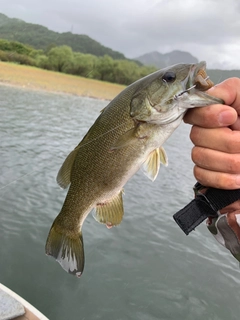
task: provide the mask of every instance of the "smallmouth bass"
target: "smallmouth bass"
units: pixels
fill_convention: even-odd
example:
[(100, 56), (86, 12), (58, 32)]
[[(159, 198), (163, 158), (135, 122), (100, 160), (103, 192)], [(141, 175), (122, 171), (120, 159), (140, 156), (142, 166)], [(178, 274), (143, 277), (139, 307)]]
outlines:
[(124, 213), (122, 197), (123, 187), (130, 178), (143, 166), (145, 173), (151, 180), (155, 180), (159, 171), (160, 163), (167, 164), (167, 157), (162, 145), (179, 125), (187, 109), (223, 102), (222, 100), (211, 96), (205, 93), (213, 84), (208, 78), (205, 71), (206, 65), (204, 61), (197, 64), (178, 64), (155, 72), (133, 83), (126, 88), (103, 109), (100, 115), (79, 144), (67, 157), (59, 171), (57, 178), (58, 184), (63, 188), (70, 186), (63, 206), (59, 214), (54, 221), (49, 233), (45, 248), (46, 254), (54, 257), (66, 271), (79, 277), (82, 273), (84, 268), (84, 251), (82, 233), (81, 229), (85, 219), (91, 210), (95, 208), (95, 218), (98, 222), (103, 223), (110, 227), (120, 224)]

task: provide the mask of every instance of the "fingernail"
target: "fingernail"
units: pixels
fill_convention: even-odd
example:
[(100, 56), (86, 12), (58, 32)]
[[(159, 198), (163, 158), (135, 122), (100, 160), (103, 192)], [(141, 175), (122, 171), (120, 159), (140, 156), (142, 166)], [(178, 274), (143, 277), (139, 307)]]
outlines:
[(224, 126), (233, 124), (235, 120), (233, 116), (233, 113), (230, 111), (225, 111), (221, 112), (218, 116), (218, 120), (220, 125), (224, 125)]

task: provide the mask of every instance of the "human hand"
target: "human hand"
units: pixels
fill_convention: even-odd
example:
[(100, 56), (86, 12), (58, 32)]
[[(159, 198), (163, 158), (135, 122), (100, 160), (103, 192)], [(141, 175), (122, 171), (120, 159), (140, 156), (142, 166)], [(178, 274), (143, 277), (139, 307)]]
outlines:
[(195, 164), (194, 171), (195, 178), (203, 185), (209, 187), (213, 187), (223, 189), (240, 189), (240, 78), (230, 78), (208, 90), (209, 94), (222, 99), (225, 101), (225, 105), (216, 104), (202, 108), (196, 108), (188, 111), (184, 118), (185, 122), (193, 125), (190, 136), (194, 146), (192, 150), (192, 159)]
[[(194, 146), (192, 150), (192, 159), (195, 164), (194, 171), (195, 178), (203, 185), (207, 187), (213, 187), (223, 189), (240, 189), (240, 78), (231, 78), (208, 90), (209, 94), (225, 100), (225, 105), (218, 104), (202, 108), (196, 108), (188, 111), (184, 118), (185, 122), (193, 125), (190, 136)], [(239, 223), (240, 209), (240, 200), (239, 200), (220, 210), (218, 218), (207, 218), (207, 225), (209, 230), (217, 240), (228, 249), (239, 262), (240, 260), (240, 227)]]

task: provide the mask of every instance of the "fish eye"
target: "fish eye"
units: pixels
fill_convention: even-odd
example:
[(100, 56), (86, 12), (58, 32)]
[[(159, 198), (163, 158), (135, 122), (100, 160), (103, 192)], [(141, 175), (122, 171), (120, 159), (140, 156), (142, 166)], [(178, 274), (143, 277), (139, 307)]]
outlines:
[(165, 73), (162, 78), (163, 81), (168, 83), (171, 82), (175, 81), (176, 77), (176, 74), (174, 72), (170, 71), (169, 71)]

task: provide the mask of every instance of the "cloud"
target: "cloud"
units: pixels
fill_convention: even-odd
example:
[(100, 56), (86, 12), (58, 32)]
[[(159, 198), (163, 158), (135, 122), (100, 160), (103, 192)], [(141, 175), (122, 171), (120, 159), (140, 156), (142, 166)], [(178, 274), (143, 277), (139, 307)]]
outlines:
[(81, 34), (86, 34), (106, 46), (124, 53), (128, 57), (132, 58), (155, 50), (165, 53), (177, 49), (189, 51), (199, 59), (205, 59), (210, 67), (217, 66), (223, 68), (240, 68), (239, 54), (240, 44), (240, 5), (239, 0), (220, 1), (216, 0), (187, 0), (183, 2), (179, 0), (123, 0), (119, 1), (105, 0), (90, 0), (86, 1), (72, 0), (44, 0), (40, 1), (30, 0), (12, 0), (1, 7), (2, 12), (12, 17), (20, 18), (28, 22), (42, 24), (55, 31), (63, 32), (70, 31)]

